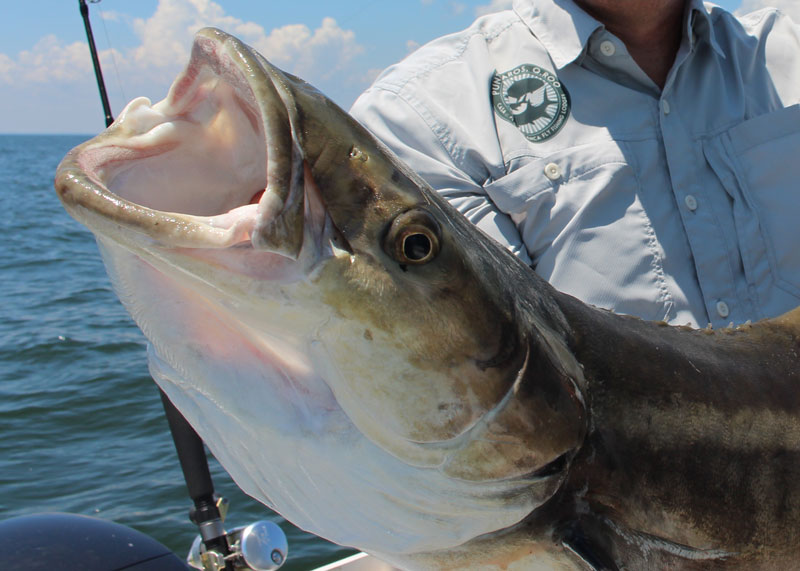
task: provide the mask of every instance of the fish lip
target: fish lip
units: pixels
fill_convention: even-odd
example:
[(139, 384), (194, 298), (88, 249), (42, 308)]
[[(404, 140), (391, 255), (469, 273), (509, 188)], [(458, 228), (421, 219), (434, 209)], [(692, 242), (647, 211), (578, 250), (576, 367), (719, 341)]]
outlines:
[[(140, 241), (171, 247), (220, 249), (235, 246), (253, 246), (259, 226), (268, 226), (270, 215), (263, 212), (263, 197), (238, 223), (223, 218), (234, 209), (211, 216), (203, 216), (151, 207), (126, 198), (112, 191), (99, 173), (120, 155), (132, 161), (162, 152), (169, 144), (160, 142), (148, 148), (138, 146), (132, 139), (138, 136), (148, 135), (149, 131), (137, 133), (130, 111), (150, 102), (141, 97), (130, 103), (111, 126), (103, 133), (70, 151), (57, 167), (54, 189), (71, 215), (97, 232), (114, 237), (121, 228), (133, 231)], [(284, 153), (287, 144), (296, 149), (288, 121), (288, 112), (276, 78), (281, 73), (235, 37), (213, 28), (205, 28), (196, 33), (189, 63), (183, 73), (175, 80), (166, 99), (150, 108), (161, 106), (170, 121), (183, 113), (198, 95), (198, 77), (208, 68), (221, 79), (233, 84), (243, 104), (241, 109), (256, 130), (263, 135), (262, 144), (276, 154)], [(302, 246), (302, 218), (298, 236), (294, 236), (288, 252), (261, 243), (259, 248), (296, 259)], [(286, 125), (276, 125), (275, 116), (286, 116)], [(264, 159), (267, 171), (277, 161)], [(268, 96), (264, 96), (265, 87), (258, 82), (267, 83)], [(282, 184), (282, 180), (273, 180), (273, 186)], [(135, 237), (128, 232), (126, 241)], [(248, 210), (244, 204), (239, 207)]]

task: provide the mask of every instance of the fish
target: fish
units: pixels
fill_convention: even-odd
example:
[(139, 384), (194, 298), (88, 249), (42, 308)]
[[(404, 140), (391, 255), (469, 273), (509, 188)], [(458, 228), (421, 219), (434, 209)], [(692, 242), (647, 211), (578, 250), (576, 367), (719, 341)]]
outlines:
[(271, 65), (264, 57), (231, 35), (209, 27), (196, 34), (190, 59), (162, 102), (134, 99), (107, 130), (69, 152), (58, 167), (54, 187), (67, 212), (93, 232), (118, 297), (148, 339), (149, 372), (243, 490), (300, 527), (339, 544), (356, 547), (404, 569), (768, 569), (797, 567), (800, 554), (800, 371), (798, 365), (799, 309), (769, 320), (716, 330), (669, 326), (595, 308), (554, 289), (530, 268), (471, 224), (358, 123), (308, 83)]

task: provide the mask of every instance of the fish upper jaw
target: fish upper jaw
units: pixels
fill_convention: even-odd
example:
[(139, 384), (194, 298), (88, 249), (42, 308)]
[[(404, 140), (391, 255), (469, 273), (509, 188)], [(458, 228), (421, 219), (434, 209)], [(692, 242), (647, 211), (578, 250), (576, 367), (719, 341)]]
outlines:
[(286, 105), (280, 91), (281, 73), (236, 39), (215, 29), (204, 29), (197, 34), (189, 64), (173, 84), (167, 97), (153, 106), (147, 98), (137, 98), (127, 105), (113, 125), (104, 133), (71, 151), (58, 167), (55, 187), (68, 212), (95, 232), (145, 247), (219, 249), (244, 246), (296, 260), (309, 237), (316, 246), (325, 243), (321, 233), (331, 230), (316, 191), (310, 205), (305, 194), (314, 188), (301, 150), (294, 139)]

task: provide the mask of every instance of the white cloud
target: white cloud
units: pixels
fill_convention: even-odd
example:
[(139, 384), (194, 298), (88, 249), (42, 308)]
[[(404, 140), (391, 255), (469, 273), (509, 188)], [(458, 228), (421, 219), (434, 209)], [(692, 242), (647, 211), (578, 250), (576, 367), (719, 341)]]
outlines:
[(305, 25), (296, 24), (273, 29), (269, 35), (254, 39), (250, 43), (272, 63), (311, 82), (328, 80), (345, 70), (350, 62), (359, 54), (363, 52), (363, 47), (357, 43), (353, 32), (340, 28), (333, 18), (324, 18), (320, 27), (313, 31)]
[(482, 16), (494, 12), (510, 9), (512, 6), (512, 0), (491, 0), (490, 4), (486, 5), (478, 6), (475, 9), (476, 16)]
[(167, 67), (172, 68), (177, 61), (182, 65), (187, 61), (194, 33), (202, 27), (209, 26), (217, 27), (238, 37), (261, 52), (265, 57), (277, 65), (312, 82), (316, 79), (326, 79), (343, 68), (364, 49), (357, 43), (353, 32), (342, 29), (333, 18), (324, 18), (319, 27), (314, 30), (305, 25), (299, 24), (288, 25), (266, 32), (259, 24), (248, 22), (226, 14), (220, 5), (210, 0), (160, 0), (156, 11), (148, 20), (138, 19), (134, 22), (134, 28), (141, 39), (141, 44), (134, 52), (134, 57), (139, 66)]
[(451, 1), (449, 5), (449, 9), (452, 15), (457, 16), (461, 15), (466, 9), (466, 5), (461, 2)]
[[(307, 80), (345, 107), (368, 85), (375, 74), (361, 69), (357, 58), (364, 50), (352, 31), (344, 29), (332, 18), (323, 18), (318, 26), (291, 24), (267, 31), (261, 25), (231, 16), (217, 3), (211, 0), (159, 0), (157, 8), (149, 18), (133, 18), (123, 13), (102, 14), (108, 20), (129, 27), (138, 39), (138, 45), (117, 51), (103, 50), (99, 54), (113, 109), (118, 112), (132, 97), (143, 95), (157, 101), (164, 97), (172, 81), (188, 61), (193, 35), (200, 27), (215, 26), (235, 35), (255, 48), (276, 65)], [(91, 111), (96, 111), (96, 87), (87, 42), (65, 43), (53, 34), (40, 39), (33, 47), (16, 53), (0, 53), (0, 106), (19, 109), (35, 98), (44, 111), (37, 119), (41, 124), (20, 126), (8, 117), (0, 119), (0, 130), (18, 130), (47, 131), (53, 125), (66, 125), (56, 130), (86, 131), (87, 117), (80, 115), (83, 104)], [(50, 118), (48, 113), (59, 118)]]
[(115, 11), (111, 11), (105, 10), (107, 11), (100, 11), (100, 16), (102, 20), (109, 22), (116, 22), (120, 20), (126, 16), (122, 13)]
[(737, 15), (743, 15), (765, 7), (772, 7), (780, 9), (784, 13), (792, 18), (796, 22), (800, 22), (800, 3), (796, 0), (743, 0), (741, 6), (736, 12)]
[[(154, 14), (146, 19), (133, 19), (131, 24), (140, 41), (139, 45), (124, 52), (106, 50), (99, 53), (106, 75), (113, 65), (123, 77), (136, 77), (138, 82), (146, 78), (161, 82), (166, 77), (173, 78), (188, 61), (193, 34), (204, 26), (215, 26), (235, 35), (258, 50), (273, 63), (312, 82), (327, 79), (344, 70), (364, 49), (357, 43), (354, 32), (341, 28), (333, 18), (324, 18), (318, 28), (312, 29), (302, 24), (288, 25), (266, 32), (262, 26), (227, 15), (220, 5), (210, 0), (160, 0)], [(93, 72), (86, 42), (64, 44), (54, 35), (48, 35), (37, 42), (32, 49), (21, 51), (15, 56), (0, 53), (0, 82), (84, 82)]]
[(378, 77), (384, 70), (380, 68), (370, 68), (361, 76), (362, 82), (366, 85), (371, 85)]
[[(4, 59), (6, 71), (9, 81), (41, 83), (51, 80), (68, 80), (82, 76), (91, 67), (91, 63), (86, 61), (86, 52), (79, 53), (82, 44), (78, 42), (66, 46), (60, 43), (55, 35), (49, 35), (40, 39), (32, 49), (20, 52), (14, 60), (5, 55)], [(82, 60), (79, 55), (84, 55)]]
[(0, 82), (11, 82), (12, 73), (16, 65), (14, 61), (10, 57), (5, 54), (0, 53)]
[(407, 40), (406, 45), (406, 49), (409, 54), (415, 51), (419, 48), (421, 44), (413, 40)]
[(134, 49), (133, 57), (140, 66), (173, 67), (176, 62), (185, 63), (189, 55), (192, 37), (196, 31), (205, 26), (218, 27), (247, 41), (251, 38), (263, 36), (264, 32), (262, 26), (227, 15), (219, 4), (210, 0), (159, 0), (158, 6), (152, 16), (146, 19), (137, 18), (133, 22), (134, 30), (141, 40), (141, 45)]

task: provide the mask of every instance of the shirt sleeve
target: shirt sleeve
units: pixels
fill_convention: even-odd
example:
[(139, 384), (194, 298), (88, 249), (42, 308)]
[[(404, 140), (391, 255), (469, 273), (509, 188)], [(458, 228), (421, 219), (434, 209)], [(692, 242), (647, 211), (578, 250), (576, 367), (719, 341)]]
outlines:
[[(491, 168), (478, 147), (452, 141), (437, 135), (450, 132), (446, 125), (447, 121), (459, 121), (455, 118), (434, 120), (427, 109), (412, 104), (395, 92), (377, 87), (372, 87), (359, 97), (351, 109), (351, 114), (397, 155), (404, 162), (445, 198), (472, 223), (529, 265), (531, 260), (516, 225), (510, 217), (498, 209), (491, 201), (482, 187), (491, 177)], [(466, 165), (459, 168), (451, 155), (455, 144)]]

